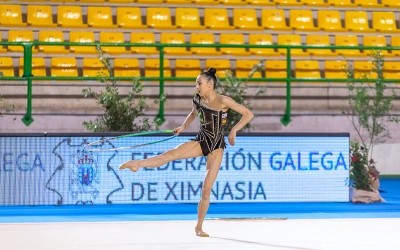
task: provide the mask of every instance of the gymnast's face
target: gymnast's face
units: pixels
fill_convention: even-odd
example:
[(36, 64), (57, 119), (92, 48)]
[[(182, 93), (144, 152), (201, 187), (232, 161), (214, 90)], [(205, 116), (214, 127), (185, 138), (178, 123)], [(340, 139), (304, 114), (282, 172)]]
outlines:
[(211, 81), (208, 81), (207, 78), (202, 75), (199, 75), (196, 80), (196, 89), (200, 96), (204, 96), (208, 94), (208, 93), (212, 87)]

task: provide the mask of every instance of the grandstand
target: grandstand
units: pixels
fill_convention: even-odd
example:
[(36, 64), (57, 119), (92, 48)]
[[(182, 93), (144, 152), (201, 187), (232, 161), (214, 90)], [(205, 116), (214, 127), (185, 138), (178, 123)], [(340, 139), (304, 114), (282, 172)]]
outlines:
[[(94, 0), (10, 1), (0, 3), (0, 27), (3, 41), (83, 42), (201, 44), (231, 44), (345, 46), (400, 46), (400, 0), (163, 0)], [(256, 62), (263, 62), (265, 70), (254, 77), (263, 78), (286, 77), (286, 48), (245, 48), (167, 47), (164, 51), (164, 77), (195, 77), (198, 72), (212, 66), (217, 68), (220, 77), (224, 77), (223, 69), (231, 69), (236, 77), (246, 77), (247, 73)], [(359, 49), (348, 50), (339, 49), (298, 48), (291, 51), (291, 77), (305, 79), (346, 79), (343, 69), (348, 63), (354, 67), (356, 76), (360, 76), (371, 69), (369, 50)], [(84, 99), (80, 92), (84, 86), (91, 85), (96, 89), (103, 86), (98, 82), (34, 80), (34, 112), (48, 115), (93, 116), (101, 111), (93, 100)], [(98, 61), (95, 48), (86, 46), (62, 46), (40, 45), (33, 49), (33, 76), (96, 76), (102, 68)], [(293, 84), (293, 112), (299, 115), (315, 114), (328, 115), (339, 115), (341, 109), (347, 107), (345, 83), (299, 81)], [(136, 76), (159, 77), (159, 50), (154, 47), (119, 46), (102, 48), (111, 58), (115, 76), (131, 77)], [(250, 95), (257, 86), (265, 86), (269, 89), (265, 98), (255, 100), (254, 107), (259, 115), (267, 117), (281, 115), (285, 107), (286, 84), (279, 82), (258, 81), (250, 84)], [(187, 106), (178, 103), (184, 99), (190, 100), (192, 93), (190, 82), (166, 82), (167, 101), (166, 111), (175, 118), (187, 112)], [(23, 47), (14, 45), (2, 45), (0, 49), (0, 70), (4, 76), (21, 76), (23, 68)], [(25, 106), (25, 86), (20, 82), (0, 80), (1, 93), (17, 106), (17, 112), (22, 112)], [(397, 63), (400, 50), (382, 50), (387, 63), (384, 69), (384, 78), (399, 79), (400, 67)], [(156, 97), (158, 82), (145, 82), (145, 94), (152, 98)], [(262, 130), (276, 130), (279, 119), (270, 127), (258, 127)], [(156, 106), (150, 102), (150, 114), (156, 113)], [(71, 131), (81, 131), (83, 128), (71, 127)], [(121, 82), (121, 89), (127, 88), (126, 82)], [(396, 84), (390, 86), (397, 91)]]

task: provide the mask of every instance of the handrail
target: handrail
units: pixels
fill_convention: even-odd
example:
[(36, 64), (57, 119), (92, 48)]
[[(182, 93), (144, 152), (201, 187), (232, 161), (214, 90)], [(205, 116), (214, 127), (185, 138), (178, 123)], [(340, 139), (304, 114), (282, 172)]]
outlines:
[[(348, 82), (356, 79), (337, 79), (315, 78), (311, 79), (295, 78), (291, 78), (291, 49), (343, 49), (348, 50), (352, 49), (375, 50), (400, 50), (400, 46), (341, 46), (331, 45), (327, 46), (311, 45), (274, 45), (236, 44), (189, 44), (191, 43), (179, 44), (147, 43), (114, 43), (92, 42), (88, 43), (72, 42), (47, 42), (34, 40), (36, 41), (18, 42), (0, 41), (0, 45), (13, 46), (23, 46), (24, 56), (24, 71), (22, 77), (16, 76), (12, 77), (6, 76), (0, 76), (0, 80), (27, 80), (27, 108), (26, 113), (22, 119), (23, 123), (28, 126), (33, 122), (32, 113), (32, 80), (98, 80), (98, 77), (72, 77), (32, 76), (32, 63), (33, 47), (38, 45), (53, 46), (92, 46), (133, 47), (155, 47), (159, 49), (160, 70), (159, 77), (142, 77), (141, 79), (147, 81), (159, 81), (159, 111), (156, 120), (157, 124), (161, 124), (165, 121), (164, 114), (164, 81), (190, 81), (196, 78), (164, 77), (164, 48), (169, 47), (190, 47), (235, 48), (265, 48), (284, 49), (288, 52), (286, 53), (287, 69), (287, 78), (253, 78), (248, 81), (255, 81), (286, 82), (286, 109), (281, 121), (283, 125), (289, 124), (291, 120), (291, 82)], [(113, 80), (131, 80), (131, 77), (109, 77)], [(384, 82), (388, 82), (395, 83), (400, 82), (400, 79), (383, 79)], [(374, 82), (374, 79), (357, 79), (357, 81), (370, 82)]]

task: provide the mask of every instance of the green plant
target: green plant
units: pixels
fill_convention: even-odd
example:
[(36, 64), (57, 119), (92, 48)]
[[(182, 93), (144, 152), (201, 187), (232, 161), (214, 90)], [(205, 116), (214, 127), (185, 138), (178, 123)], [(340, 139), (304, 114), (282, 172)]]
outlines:
[(390, 138), (390, 133), (386, 126), (390, 123), (398, 123), (399, 119), (390, 113), (393, 106), (393, 101), (396, 95), (394, 91), (391, 91), (388, 95), (387, 85), (384, 81), (383, 73), (384, 59), (379, 51), (372, 51), (373, 61), (372, 73), (363, 75), (360, 79), (370, 79), (371, 75), (377, 75), (376, 80), (372, 83), (361, 81), (354, 79), (354, 70), (350, 67), (348, 67), (347, 72), (349, 80), (347, 87), (349, 91), (349, 104), (350, 112), (342, 112), (349, 117), (362, 145), (365, 149), (369, 149), (369, 160), (372, 155), (374, 146), (375, 144), (384, 142), (386, 139)]
[[(158, 126), (147, 118), (139, 119), (144, 115), (144, 111), (148, 108), (145, 97), (142, 96), (143, 86), (140, 81), (139, 77), (132, 79), (132, 86), (128, 94), (123, 97), (120, 93), (116, 82), (112, 76), (112, 69), (109, 58), (103, 54), (100, 45), (97, 48), (99, 59), (107, 70), (108, 74), (99, 74), (99, 81), (106, 83), (105, 90), (98, 92), (93, 91), (89, 88), (83, 89), (82, 92), (85, 97), (92, 97), (96, 99), (98, 104), (99, 104), (105, 109), (104, 113), (93, 121), (85, 121), (83, 125), (85, 129), (96, 132), (114, 131), (135, 132), (159, 129)], [(111, 82), (108, 85), (107, 82)]]
[[(243, 80), (238, 78), (234, 77), (231, 71), (226, 71), (226, 77), (223, 81), (219, 81), (216, 88), (218, 93), (225, 95), (230, 97), (238, 103), (245, 106), (251, 110), (252, 110), (251, 98), (247, 94), (248, 85), (248, 81), (252, 78), (255, 72), (260, 72), (264, 70), (264, 64), (261, 62), (255, 65), (249, 73), (247, 78)], [(241, 118), (241, 115), (236, 112), (232, 110), (228, 110), (228, 121), (225, 127), (227, 131), (230, 131)], [(265, 88), (258, 88), (255, 94), (252, 98), (256, 97), (266, 92)], [(251, 128), (251, 124), (249, 122), (242, 130), (247, 130)]]
[(355, 141), (350, 144), (350, 152), (351, 165), (350, 172), (351, 186), (357, 189), (361, 190), (372, 191), (370, 183), (370, 179), (368, 169), (368, 149), (360, 145), (358, 142)]

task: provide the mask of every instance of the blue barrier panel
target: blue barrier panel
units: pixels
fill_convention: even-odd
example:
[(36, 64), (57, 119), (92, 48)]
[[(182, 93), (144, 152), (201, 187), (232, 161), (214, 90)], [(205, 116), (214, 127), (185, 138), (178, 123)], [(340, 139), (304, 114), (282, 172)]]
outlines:
[[(52, 205), (97, 204), (192, 203), (199, 201), (207, 160), (203, 157), (173, 161), (156, 169), (142, 169), (136, 173), (118, 170), (119, 164), (130, 159), (144, 159), (161, 153), (193, 138), (192, 134), (185, 134), (165, 142), (128, 150), (100, 152), (88, 152), (83, 150), (87, 143), (101, 139), (98, 134), (76, 134), (18, 135), (2, 134), (0, 138), (0, 205)], [(236, 146), (227, 146), (217, 180), (213, 187), (211, 196), (212, 202), (220, 203), (225, 202), (349, 202), (349, 134), (242, 134), (237, 137)], [(148, 136), (130, 137), (104, 143), (96, 147), (103, 148), (119, 147), (149, 142), (167, 137), (161, 134)]]

